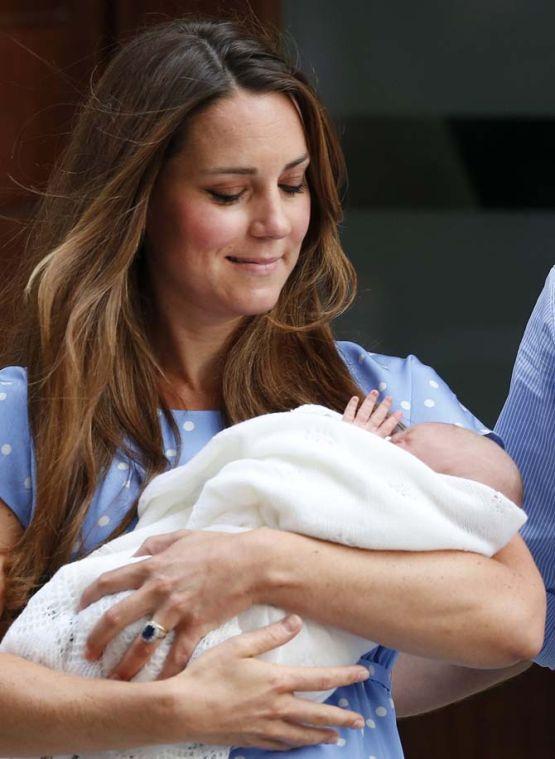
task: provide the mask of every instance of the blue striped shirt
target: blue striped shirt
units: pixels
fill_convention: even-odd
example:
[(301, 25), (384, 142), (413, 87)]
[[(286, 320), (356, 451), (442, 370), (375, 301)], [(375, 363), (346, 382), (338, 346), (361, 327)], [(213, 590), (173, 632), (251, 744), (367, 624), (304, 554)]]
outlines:
[(503, 439), (507, 450), (520, 467), (525, 487), (524, 507), (529, 519), (521, 531), (543, 576), (547, 592), (547, 615), (544, 647), (535, 662), (555, 670), (555, 371), (555, 267), (552, 268), (526, 328), (515, 363), (508, 397), (495, 428)]

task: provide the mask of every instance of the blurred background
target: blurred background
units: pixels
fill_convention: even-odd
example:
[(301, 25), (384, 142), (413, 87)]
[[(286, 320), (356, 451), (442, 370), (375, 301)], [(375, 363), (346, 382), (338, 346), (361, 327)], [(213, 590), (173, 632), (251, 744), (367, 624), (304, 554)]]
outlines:
[[(361, 277), (356, 305), (337, 322), (337, 336), (364, 344), (369, 350), (403, 356), (412, 352), (437, 369), (459, 396), (488, 425), (494, 424), (507, 393), (513, 361), (524, 326), (555, 257), (555, 183), (553, 177), (555, 125), (555, 41), (555, 4), (550, 0), (387, 0), (234, 0), (229, 2), (165, 0), (0, 0), (0, 284), (12, 275), (24, 247), (25, 225), (36, 203), (32, 188), (42, 188), (70, 128), (75, 105), (88, 91), (90, 75), (101, 70), (119, 44), (139, 27), (188, 13), (220, 17), (256, 16), (263, 24), (281, 30), (292, 53), (316, 85), (338, 126), (350, 170), (341, 237)], [(400, 722), (407, 759), (521, 758), (552, 759), (555, 755), (555, 675), (535, 666), (528, 673), (489, 692), (430, 715)]]

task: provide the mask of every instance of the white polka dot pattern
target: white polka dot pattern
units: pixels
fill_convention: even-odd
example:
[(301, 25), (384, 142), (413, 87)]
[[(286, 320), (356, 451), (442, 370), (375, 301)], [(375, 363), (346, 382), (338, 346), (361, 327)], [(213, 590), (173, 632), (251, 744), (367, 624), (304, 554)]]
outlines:
[(103, 527), (107, 526), (110, 522), (110, 518), (106, 515), (104, 515), (99, 518), (98, 522), (98, 526)]
[(1, 453), (6, 456), (11, 454), (12, 450), (12, 448), (10, 444), (4, 444), (0, 449)]
[(375, 711), (376, 715), (382, 718), (386, 716), (387, 714), (387, 710), (384, 706), (380, 706), (375, 709)]
[(194, 422), (189, 420), (189, 421), (184, 422), (183, 427), (184, 430), (188, 432), (195, 430), (195, 426)]

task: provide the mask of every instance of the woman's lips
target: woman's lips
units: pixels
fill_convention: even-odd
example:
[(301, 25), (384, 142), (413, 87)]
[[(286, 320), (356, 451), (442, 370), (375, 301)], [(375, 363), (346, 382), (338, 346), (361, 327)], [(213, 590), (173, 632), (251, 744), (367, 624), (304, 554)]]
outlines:
[(269, 274), (276, 270), (281, 257), (269, 258), (252, 258), (226, 257), (227, 260), (238, 270), (248, 273), (252, 273), (260, 275), (264, 275)]

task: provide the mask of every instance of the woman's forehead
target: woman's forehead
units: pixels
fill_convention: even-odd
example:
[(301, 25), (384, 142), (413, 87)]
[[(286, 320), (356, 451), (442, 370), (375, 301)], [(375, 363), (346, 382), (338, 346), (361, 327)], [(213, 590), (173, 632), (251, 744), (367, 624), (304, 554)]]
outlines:
[(307, 155), (308, 150), (303, 128), (298, 112), (289, 97), (281, 93), (251, 93), (240, 91), (221, 99), (193, 117), (188, 127), (182, 159), (194, 161), (199, 170), (213, 172), (223, 168), (243, 166), (246, 170), (252, 162), (273, 160), (284, 167), (288, 164)]

